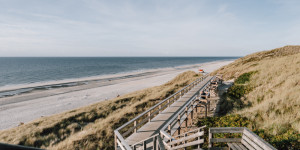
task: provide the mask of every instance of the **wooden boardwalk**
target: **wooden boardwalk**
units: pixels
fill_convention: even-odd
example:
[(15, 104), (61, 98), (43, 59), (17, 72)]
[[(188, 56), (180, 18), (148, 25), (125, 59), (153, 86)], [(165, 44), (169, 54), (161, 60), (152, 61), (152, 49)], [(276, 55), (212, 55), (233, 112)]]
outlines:
[(195, 86), (195, 87), (185, 94), (179, 99), (168, 107), (155, 117), (149, 122), (147, 123), (139, 129), (138, 129), (136, 133), (134, 133), (124, 140), (130, 145), (132, 145), (144, 139), (146, 139), (154, 135), (159, 133), (161, 128), (165, 125), (165, 123), (169, 121), (173, 116), (175, 114), (193, 97), (197, 94), (202, 87), (214, 77), (211, 76), (209, 76), (202, 81), (202, 82)]

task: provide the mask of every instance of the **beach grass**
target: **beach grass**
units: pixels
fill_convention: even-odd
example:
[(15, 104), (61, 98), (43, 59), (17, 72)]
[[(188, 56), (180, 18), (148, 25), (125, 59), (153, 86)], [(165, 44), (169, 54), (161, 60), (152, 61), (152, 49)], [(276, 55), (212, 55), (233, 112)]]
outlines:
[[(274, 138), (269, 138), (269, 142), (277, 146), (290, 143), (284, 143), (285, 141), (289, 141), (288, 133), (293, 133), (290, 135), (295, 135), (298, 146), (300, 148), (300, 102), (300, 46), (284, 46), (286, 47), (279, 48), (269, 51), (264, 51), (249, 55), (239, 59), (234, 62), (215, 71), (213, 74), (221, 73), (225, 80), (235, 79), (234, 84), (223, 97), (224, 100), (221, 103), (221, 109), (226, 110), (222, 114), (232, 115), (236, 114), (249, 119), (250, 123), (249, 128), (256, 130), (263, 130), (266, 136)], [(286, 135), (286, 137), (280, 139), (279, 141), (281, 135)], [(272, 142), (272, 140), (276, 140), (277, 137), (277, 142)]]

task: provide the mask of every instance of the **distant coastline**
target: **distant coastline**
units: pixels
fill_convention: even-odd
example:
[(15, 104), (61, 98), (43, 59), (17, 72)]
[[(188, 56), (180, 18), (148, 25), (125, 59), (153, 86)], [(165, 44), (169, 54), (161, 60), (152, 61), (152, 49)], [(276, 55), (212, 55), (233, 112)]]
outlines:
[[(108, 80), (112, 80), (120, 78), (128, 78), (138, 76), (142, 76), (145, 72), (152, 73), (159, 69), (165, 69), (175, 67), (182, 68), (209, 62), (229, 60), (237, 59), (239, 57), (126, 57), (122, 58), (116, 57), (104, 58), (94, 58), (78, 57), (80, 58), (50, 57), (44, 59), (50, 59), (46, 61), (39, 58), (9, 58), (1, 57), (0, 61), (2, 65), (0, 65), (0, 73), (3, 76), (0, 80), (0, 98), (12, 96), (31, 92), (37, 90), (43, 90), (67, 87), (78, 86), (88, 84), (95, 81), (99, 82)], [(42, 72), (40, 76), (47, 74), (47, 78), (39, 77), (39, 71)], [(71, 68), (71, 72), (62, 71), (66, 68)], [(91, 69), (97, 67), (104, 68), (103, 70)], [(116, 60), (119, 62), (115, 63), (116, 59), (124, 59), (122, 60)], [(85, 71), (92, 73), (81, 73)], [(116, 69), (112, 70), (112, 68), (120, 68)], [(54, 61), (58, 59), (58, 62)], [(73, 66), (69, 64), (75, 64)], [(54, 66), (58, 64), (58, 67)]]

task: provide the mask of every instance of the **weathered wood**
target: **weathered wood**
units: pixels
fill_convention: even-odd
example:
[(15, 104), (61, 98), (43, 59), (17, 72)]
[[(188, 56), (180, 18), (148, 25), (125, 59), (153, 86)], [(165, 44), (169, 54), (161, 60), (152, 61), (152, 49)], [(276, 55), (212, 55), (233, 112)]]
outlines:
[(173, 141), (167, 144), (172, 145), (182, 142), (192, 139), (196, 138), (197, 137), (203, 136), (204, 135), (204, 131), (200, 132), (184, 137), (177, 140), (176, 140)]
[(118, 145), (123, 146), (125, 148), (127, 149), (125, 150), (131, 150), (131, 148), (120, 134), (119, 132), (115, 131), (114, 130), (116, 137), (117, 135), (117, 139)]
[(147, 149), (147, 145), (146, 141), (143, 141), (143, 150), (146, 150)]
[(114, 142), (115, 150), (117, 150), (118, 143), (117, 142), (117, 137), (115, 133), (114, 135)]
[[(150, 124), (152, 121), (152, 119), (150, 120), (151, 122), (149, 122), (149, 120), (149, 118), (150, 118), (154, 115), (156, 111), (152, 111), (151, 110), (146, 112), (149, 114), (146, 114), (149, 117), (144, 118), (143, 119), (142, 121), (139, 121), (139, 123), (136, 123), (135, 127), (137, 131), (137, 133), (141, 133), (143, 134), (146, 132), (142, 131), (140, 132), (138, 131), (143, 127), (139, 128), (140, 126), (141, 125), (146, 126), (142, 124), (144, 124), (144, 120), (145, 120), (148, 121)], [(161, 105), (155, 105), (157, 106), (155, 110), (157, 110), (157, 107), (163, 108), (161, 107), (166, 104), (166, 106), (167, 106), (174, 101), (174, 102), (178, 100), (174, 100), (166, 99), (168, 100), (163, 103), (158, 103)], [(187, 93), (186, 95), (181, 98), (187, 99), (189, 97), (193, 97), (194, 95)], [(187, 114), (190, 114), (192, 111), (194, 106), (193, 105), (189, 107), (192, 108), (188, 110)], [(197, 85), (198, 86), (197, 88), (201, 86), (207, 86), (206, 82), (205, 84)], [(188, 100), (187, 102), (190, 104), (192, 101), (194, 104), (194, 101), (192, 100)], [(182, 90), (184, 91), (184, 93), (188, 92), (187, 87), (186, 90)], [(142, 136), (137, 136), (137, 138), (135, 139), (138, 139), (138, 137), (143, 138), (146, 136), (140, 137)], [(133, 142), (137, 140), (132, 140), (131, 140), (130, 143), (135, 143)], [(153, 132), (156, 130), (150, 129), (148, 130)], [(161, 122), (161, 120), (157, 120), (159, 121), (153, 121), (155, 122)], [(144, 112), (144, 116), (140, 116), (139, 114), (140, 117), (145, 117), (145, 114)], [(186, 117), (186, 114), (185, 116), (181, 115), (182, 117)], [(209, 79), (205, 81), (209, 81), (211, 79)], [(195, 91), (196, 92), (195, 88), (192, 93)], [(175, 99), (175, 97), (172, 97), (172, 99)], [(156, 116), (160, 116), (162, 114), (160, 114)], [(180, 123), (182, 120), (183, 119), (180, 119)], [(173, 108), (170, 106), (173, 110), (174, 108), (173, 106)], [(132, 133), (131, 131), (127, 133)], [(144, 128), (146, 129), (141, 129), (143, 130), (148, 129)], [(175, 108), (179, 106), (177, 104), (177, 106)], [(184, 103), (181, 104), (185, 105)], [(136, 118), (135, 118), (136, 120), (138, 119)], [(191, 85), (190, 88), (192, 87)], [(187, 100), (183, 100), (185, 101)], [(148, 112), (150, 112), (151, 111), (151, 113)], [(155, 116), (154, 118), (156, 118)], [(158, 123), (154, 123), (156, 124)], [(139, 130), (137, 130), (138, 128)], [(122, 145), (122, 142), (121, 143)]]
[(237, 148), (236, 147), (233, 143), (227, 143), (228, 147), (229, 145), (229, 150), (231, 149), (234, 150), (240, 150)]
[(261, 138), (251, 131), (249, 129), (245, 128), (243, 134), (245, 135), (250, 139), (262, 147), (263, 149), (268, 150), (275, 150), (275, 148), (268, 143), (266, 142)]
[(246, 136), (244, 134), (242, 138), (242, 139), (246, 141), (249, 145), (252, 145), (250, 146), (257, 150), (264, 150), (262, 148), (250, 139)]
[(211, 137), (210, 142), (215, 143), (225, 142), (226, 143), (241, 142), (242, 139), (240, 138), (212, 138)]
[(246, 140), (242, 138), (242, 139), (241, 143), (250, 150), (255, 150)]
[(209, 142), (208, 148), (211, 148), (213, 144), (211, 140), (213, 137), (210, 129), (209, 128), (209, 133), (208, 144)]
[(119, 140), (117, 140), (117, 142), (119, 146), (122, 150), (126, 150), (124, 146), (123, 146)]
[(166, 142), (162, 140), (162, 142), (164, 146), (161, 147), (165, 148), (165, 146), (168, 150), (172, 149), (171, 148)]
[[(195, 133), (199, 132), (207, 126), (203, 126), (196, 129), (192, 130), (191, 130), (187, 132), (184, 133), (188, 134), (191, 133)], [(175, 138), (180, 137), (184, 135), (185, 134), (179, 134), (181, 135), (173, 136), (173, 138)]]
[(158, 145), (159, 150), (165, 150), (164, 144), (162, 139), (159, 135), (158, 137), (157, 135)]
[[(153, 150), (157, 150), (157, 136), (156, 136), (154, 137), (153, 138)], [(158, 134), (158, 136), (159, 136), (159, 135)]]
[(151, 120), (151, 112), (149, 110), (148, 115), (148, 122), (152, 121)]
[(238, 147), (239, 146), (242, 150), (249, 150), (241, 143), (236, 143)]
[(212, 133), (243, 133), (244, 129), (244, 127), (218, 127), (216, 128), (209, 128), (209, 131)]
[(203, 143), (204, 143), (204, 139), (199, 139), (201, 140), (198, 140), (184, 144), (177, 146), (171, 148), (173, 149), (178, 149), (187, 147), (200, 144)]

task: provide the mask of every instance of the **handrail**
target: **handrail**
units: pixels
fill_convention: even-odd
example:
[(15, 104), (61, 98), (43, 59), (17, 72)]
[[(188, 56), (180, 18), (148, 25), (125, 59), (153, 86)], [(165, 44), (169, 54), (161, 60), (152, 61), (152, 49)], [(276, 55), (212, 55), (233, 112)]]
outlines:
[(127, 150), (131, 150), (131, 148), (120, 134), (118, 131), (114, 131), (116, 136), (118, 139), (114, 139), (116, 140), (120, 139), (122, 145), (124, 145)]
[(208, 74), (206, 75), (201, 77), (197, 79), (195, 79), (197, 80), (193, 82), (183, 88), (175, 93), (171, 95), (162, 101), (153, 106), (141, 114), (132, 119), (120, 127), (115, 130), (119, 130), (123, 128), (129, 124), (132, 123), (139, 118), (146, 114), (150, 111), (154, 109), (161, 104), (165, 102), (171, 98), (184, 90), (188, 87), (193, 84), (199, 80), (207, 77), (208, 75)]
[[(177, 112), (176, 115), (172, 116), (174, 117), (168, 121), (169, 122), (165, 124), (165, 125), (161, 130), (161, 131), (165, 131), (165, 130), (168, 126), (168, 125), (172, 124), (174, 120), (177, 120), (178, 115), (182, 113), (186, 108), (186, 106), (190, 105), (190, 103), (186, 103), (180, 110), (180, 111)], [(209, 85), (211, 81), (215, 79), (215, 75), (211, 80), (210, 78), (210, 81), (205, 84), (199, 91), (201, 91)], [(193, 98), (191, 99), (192, 101), (195, 97), (194, 95)]]
[(150, 139), (155, 137), (159, 135), (159, 133), (156, 134), (145, 139), (141, 140), (140, 141), (133, 144), (131, 145), (133, 146), (143, 142)]
[(207, 127), (205, 126), (207, 125), (203, 126), (199, 128), (192, 130), (189, 131), (182, 134), (176, 135), (178, 136), (173, 136), (174, 138), (177, 137), (183, 136), (185, 134), (194, 132), (200, 130)]
[[(137, 128), (148, 120), (148, 118), (150, 122), (152, 116), (157, 113), (160, 113), (163, 108), (169, 105), (170, 105), (170, 103), (174, 102), (180, 98), (182, 96), (190, 90), (200, 82), (204, 80), (204, 79), (208, 77), (208, 74), (205, 75), (197, 79), (193, 82), (183, 88), (175, 93), (171, 95), (162, 101), (153, 106), (149, 109), (132, 119), (118, 128), (114, 131), (116, 136), (115, 140), (119, 140), (118, 139), (121, 141), (117, 144), (123, 144), (120, 146), (124, 146), (126, 149), (130, 150), (132, 149), (130, 145), (125, 141), (123, 137), (119, 132), (119, 130), (123, 129), (125, 127), (134, 122), (136, 124), (123, 134), (125, 136)], [(151, 114), (147, 117), (142, 120), (137, 126), (136, 121), (137, 120), (153, 110), (157, 108), (158, 106), (159, 108), (159, 110), (157, 110)], [(167, 101), (168, 101), (169, 102), (161, 107), (161, 103), (162, 104)], [(171, 98), (177, 98), (170, 101), (169, 101)], [(176, 94), (180, 94), (179, 96)], [(206, 83), (205, 87), (207, 85)], [(203, 88), (202, 86), (201, 90)]]

